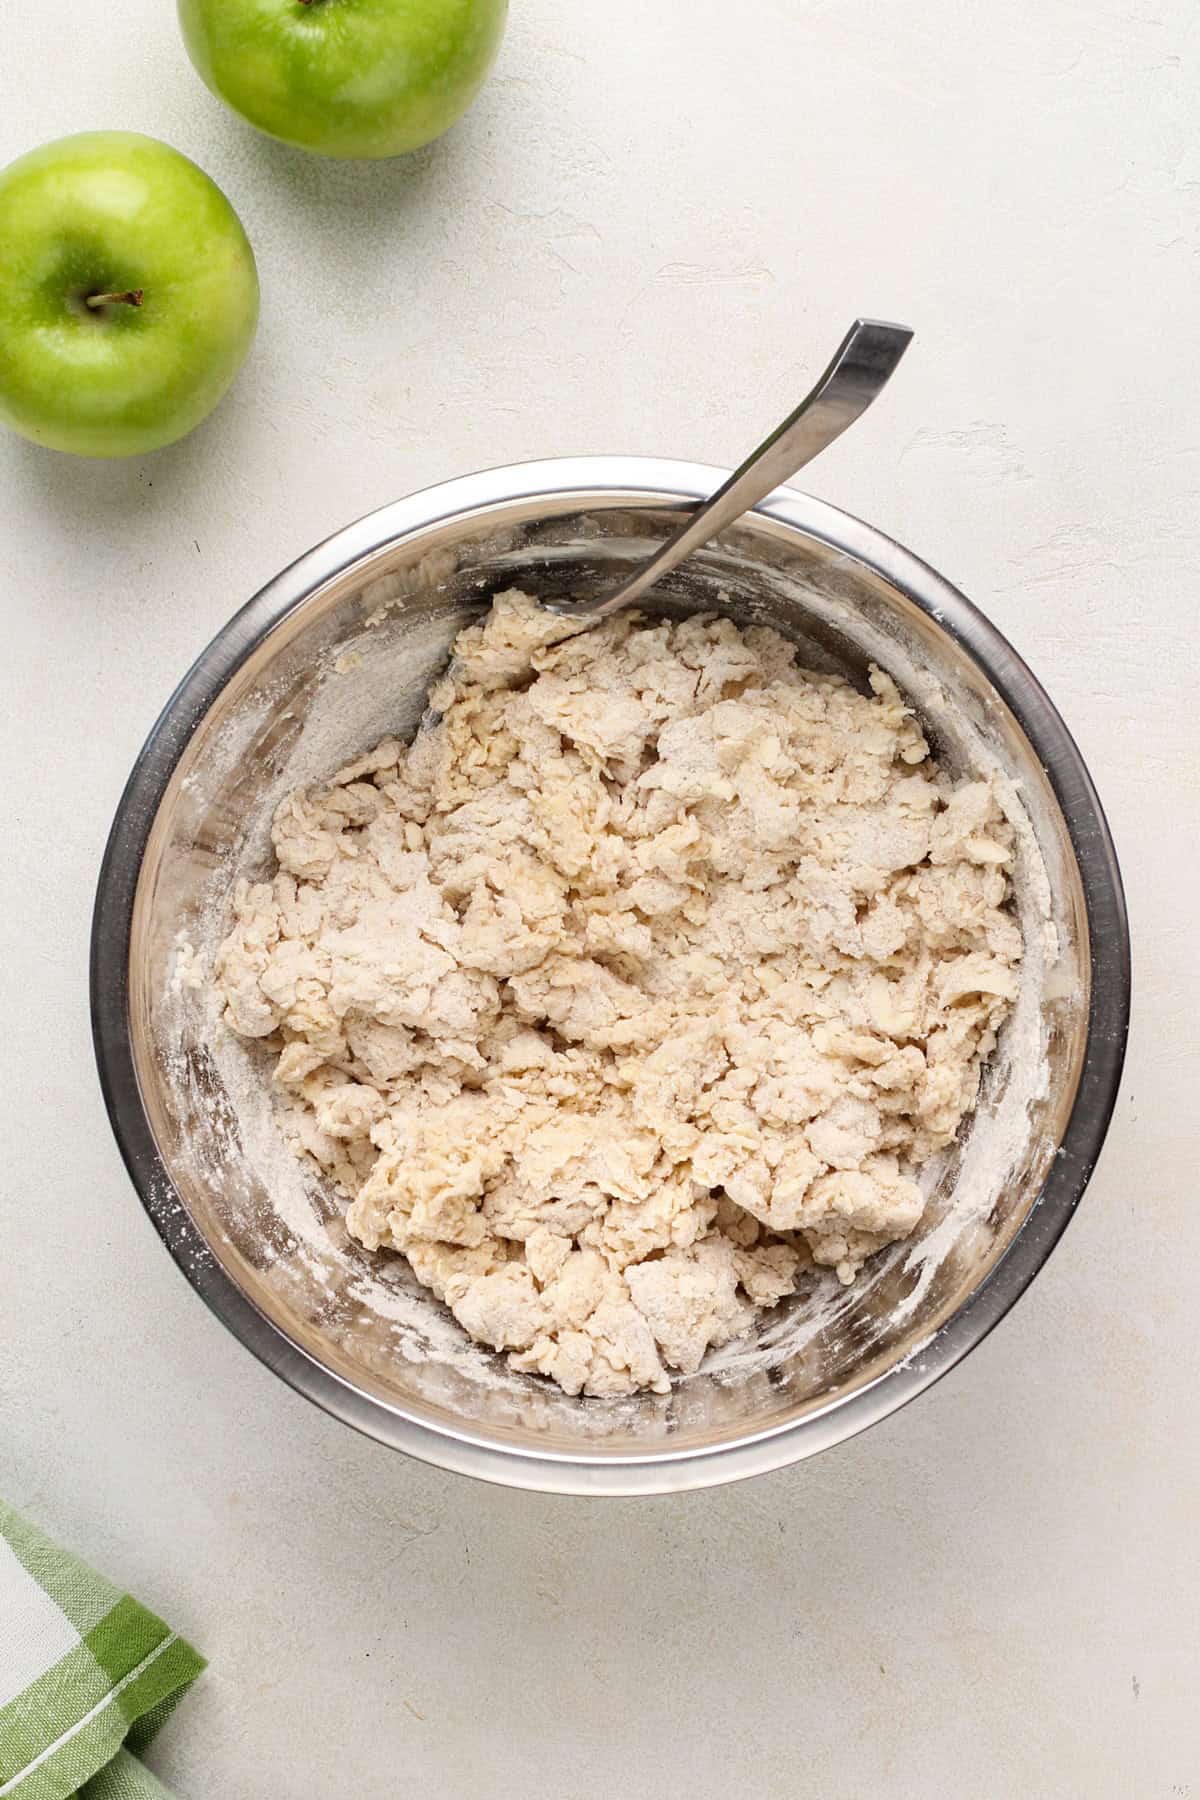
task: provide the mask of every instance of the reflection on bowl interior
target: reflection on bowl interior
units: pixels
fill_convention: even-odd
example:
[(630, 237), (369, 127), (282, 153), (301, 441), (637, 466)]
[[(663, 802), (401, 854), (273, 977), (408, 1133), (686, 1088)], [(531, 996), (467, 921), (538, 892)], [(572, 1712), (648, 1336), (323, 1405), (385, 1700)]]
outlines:
[[(1026, 981), (961, 1142), (932, 1172), (928, 1211), (914, 1238), (880, 1254), (849, 1289), (830, 1276), (808, 1280), (744, 1341), (715, 1354), (669, 1396), (578, 1402), (473, 1345), (395, 1256), (369, 1254), (347, 1237), (338, 1202), (286, 1151), (271, 1122), (267, 1054), (216, 1029), (207, 993), (180, 979), (179, 942), (193, 946), (204, 969), (226, 928), (231, 885), (240, 874), (270, 870), (269, 820), (280, 797), (300, 783), (321, 778), (387, 733), (412, 734), (456, 630), (499, 589), (515, 585), (536, 593), (592, 591), (646, 555), (671, 526), (668, 511), (629, 500), (581, 504), (568, 494), (507, 505), (503, 516), (447, 520), (345, 572), (292, 611), (245, 660), (190, 741), (154, 823), (137, 892), (131, 953), (131, 1016), (139, 1080), (158, 1145), (185, 1207), (225, 1270), (286, 1336), (331, 1371), (386, 1404), (423, 1419), (553, 1451), (675, 1452), (781, 1426), (868, 1382), (922, 1349), (1004, 1251), (1035, 1200), (1069, 1115), (1084, 1051), (1088, 980), (1082, 891), (1060, 810), (1024, 735), (970, 657), (926, 613), (874, 571), (784, 523), (755, 516), (692, 559), (657, 591), (653, 610), (674, 616), (717, 609), (744, 623), (767, 623), (799, 643), (807, 666), (838, 670), (862, 687), (869, 662), (885, 666), (916, 706), (937, 755), (952, 772), (998, 775), (1020, 837), (1014, 887), (1027, 942)], [(1046, 956), (1048, 914), (1059, 944), (1056, 966)]]

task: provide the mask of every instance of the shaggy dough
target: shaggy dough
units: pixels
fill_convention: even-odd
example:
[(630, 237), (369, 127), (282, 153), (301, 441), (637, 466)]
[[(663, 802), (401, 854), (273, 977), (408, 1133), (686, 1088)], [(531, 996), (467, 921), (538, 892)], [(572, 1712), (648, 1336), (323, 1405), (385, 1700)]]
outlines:
[(1022, 941), (1007, 902), (1012, 835), (986, 782), (953, 783), (937, 766), (891, 678), (873, 669), (868, 698), (838, 678), (797, 669), (794, 648), (772, 631), (711, 617), (652, 624), (628, 612), (582, 634), (513, 591), (457, 640), (455, 665), (430, 698), (443, 717), (407, 747), (389, 738), (321, 786), (288, 796), (274, 818), (275, 878), (237, 886), (234, 927), (217, 956), (216, 981), (232, 1031), (271, 1042), (285, 1135), (349, 1197), (348, 1228), (367, 1248), (398, 1250), (474, 1338), (578, 1395), (662, 1391), (792, 1289), (802, 1267), (827, 1264), (849, 1283), (868, 1255), (912, 1230), (922, 1214), (919, 1167), (955, 1136), (1015, 991)]

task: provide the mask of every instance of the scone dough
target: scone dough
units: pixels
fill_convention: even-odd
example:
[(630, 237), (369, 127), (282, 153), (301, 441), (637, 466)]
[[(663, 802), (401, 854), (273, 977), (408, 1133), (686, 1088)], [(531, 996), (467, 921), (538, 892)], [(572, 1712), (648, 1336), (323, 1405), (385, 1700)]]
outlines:
[(888, 675), (872, 669), (868, 697), (836, 677), (798, 669), (795, 649), (773, 631), (712, 617), (653, 623), (630, 613), (577, 632), (512, 591), (458, 639), (453, 670), (430, 697), (443, 717), (408, 746), (389, 738), (321, 786), (292, 793), (274, 818), (275, 878), (236, 887), (234, 923), (214, 970), (229, 1028), (270, 1042), (285, 1136), (349, 1198), (348, 1228), (367, 1248), (399, 1251), (473, 1338), (577, 1395), (662, 1391), (794, 1288), (798, 1272), (815, 1261), (850, 1283), (866, 1257), (914, 1228), (921, 1216), (920, 1165), (954, 1138), (1016, 989), (1022, 941), (1008, 902), (1012, 833), (987, 782), (953, 782), (933, 764), (921, 731)]

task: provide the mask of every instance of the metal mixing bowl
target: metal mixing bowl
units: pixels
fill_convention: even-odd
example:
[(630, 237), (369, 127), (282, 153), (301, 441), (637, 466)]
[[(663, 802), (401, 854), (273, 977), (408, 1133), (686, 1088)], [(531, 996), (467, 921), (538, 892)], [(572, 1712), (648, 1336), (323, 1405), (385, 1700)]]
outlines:
[[(879, 532), (811, 498), (784, 489), (663, 584), (654, 607), (673, 616), (708, 608), (772, 625), (803, 643), (803, 659), (862, 679), (871, 660), (895, 674), (948, 767), (996, 774), (1023, 829), (1014, 887), (1029, 947), (1024, 995), (988, 1069), (979, 1107), (934, 1178), (926, 1216), (913, 1239), (879, 1254), (853, 1287), (808, 1286), (761, 1321), (751, 1342), (717, 1353), (669, 1394), (618, 1401), (574, 1400), (472, 1345), (394, 1256), (372, 1256), (348, 1239), (337, 1204), (281, 1147), (270, 1119), (262, 1051), (230, 1039), (190, 972), (221, 939), (235, 874), (268, 868), (270, 809), (297, 781), (321, 777), (389, 731), (412, 731), (456, 628), (501, 587), (580, 592), (618, 577), (671, 529), (679, 508), (717, 486), (721, 472), (691, 464), (606, 457), (547, 462), (477, 474), (398, 502), (346, 529), (290, 566), (228, 623), (185, 677), (149, 736), (120, 802), (100, 877), (93, 936), (92, 991), (95, 1044), (109, 1114), (128, 1167), (153, 1222), (192, 1285), (241, 1341), (299, 1391), (378, 1440), (455, 1470), (519, 1487), (603, 1495), (661, 1492), (712, 1484), (780, 1466), (843, 1439), (910, 1400), (979, 1342), (1037, 1273), (1081, 1198), (1115, 1103), (1130, 1004), (1127, 925), (1115, 853), (1088, 773), (1058, 713), (1011, 647), (953, 587)], [(1045, 955), (1050, 917), (1061, 953)]]

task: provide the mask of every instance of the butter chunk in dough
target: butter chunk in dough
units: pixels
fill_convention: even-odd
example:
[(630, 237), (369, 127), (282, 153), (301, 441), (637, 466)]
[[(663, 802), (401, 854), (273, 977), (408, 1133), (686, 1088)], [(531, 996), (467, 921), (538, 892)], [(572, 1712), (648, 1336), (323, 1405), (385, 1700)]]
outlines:
[(869, 694), (797, 666), (795, 649), (771, 630), (709, 617), (657, 624), (627, 613), (587, 631), (546, 614), (513, 591), (457, 639), (454, 666), (430, 697), (441, 718), (407, 748), (389, 738), (322, 785), (290, 794), (275, 814), (273, 879), (240, 883), (214, 975), (229, 1029), (272, 1050), (281, 1130), (346, 1198), (348, 1230), (370, 1249), (399, 1253), (474, 1339), (576, 1395), (663, 1391), (791, 1292), (803, 1271), (826, 1266), (850, 1283), (867, 1257), (913, 1230), (923, 1213), (920, 1166), (956, 1135), (1016, 992), (1021, 936), (1008, 902), (1013, 836), (988, 782), (954, 782), (932, 762), (918, 725), (889, 676), (872, 670)]

